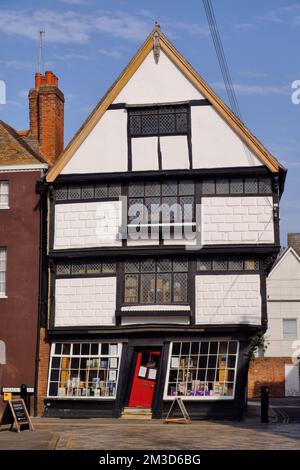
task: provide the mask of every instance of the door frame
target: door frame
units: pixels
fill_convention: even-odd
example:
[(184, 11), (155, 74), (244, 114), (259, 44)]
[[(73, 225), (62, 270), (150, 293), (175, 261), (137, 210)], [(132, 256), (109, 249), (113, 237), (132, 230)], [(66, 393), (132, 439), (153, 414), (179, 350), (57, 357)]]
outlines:
[(139, 352), (148, 351), (156, 351), (160, 353), (159, 364), (158, 363), (157, 375), (153, 394), (153, 398), (151, 408), (152, 409), (156, 401), (160, 386), (161, 376), (162, 359), (163, 351), (163, 346), (150, 345), (148, 346), (134, 346), (132, 356), (132, 360), (129, 366), (129, 372), (125, 395), (124, 406), (128, 406), (134, 379), (134, 376), (138, 355)]

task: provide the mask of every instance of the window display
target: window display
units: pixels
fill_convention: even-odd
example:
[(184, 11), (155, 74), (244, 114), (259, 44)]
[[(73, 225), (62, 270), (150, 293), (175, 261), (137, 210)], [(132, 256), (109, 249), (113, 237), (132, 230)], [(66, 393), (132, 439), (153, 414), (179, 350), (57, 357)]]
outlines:
[(122, 343), (56, 343), (52, 344), (50, 366), (48, 389), (48, 397), (62, 397), (66, 398), (70, 397), (83, 398), (115, 398), (117, 389)]
[(169, 363), (165, 392), (165, 398), (171, 398), (177, 396), (188, 399), (227, 398), (233, 398), (236, 378), (236, 373), (238, 353), (238, 341), (206, 341), (198, 342), (177, 342), (171, 343)]

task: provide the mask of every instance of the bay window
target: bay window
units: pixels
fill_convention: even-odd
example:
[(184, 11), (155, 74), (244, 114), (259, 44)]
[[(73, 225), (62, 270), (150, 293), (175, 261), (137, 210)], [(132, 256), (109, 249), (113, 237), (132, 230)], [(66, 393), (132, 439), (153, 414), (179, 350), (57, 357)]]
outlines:
[(184, 259), (162, 259), (157, 260), (153, 259), (148, 259), (141, 261), (137, 260), (125, 262), (124, 269), (124, 304), (171, 304), (176, 303), (178, 304), (187, 302), (188, 268), (188, 262)]

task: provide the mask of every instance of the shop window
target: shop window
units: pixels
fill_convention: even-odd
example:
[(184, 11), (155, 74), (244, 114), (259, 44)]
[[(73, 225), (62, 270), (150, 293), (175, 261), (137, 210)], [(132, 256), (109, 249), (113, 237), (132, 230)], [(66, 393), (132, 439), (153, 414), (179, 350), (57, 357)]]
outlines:
[(52, 344), (51, 353), (49, 378), (48, 389), (48, 397), (63, 398), (72, 397), (90, 399), (112, 399), (116, 398), (122, 344), (118, 343), (58, 343)]
[(177, 260), (165, 259), (156, 260), (152, 259), (142, 260), (144, 261), (125, 262), (124, 271), (125, 280), (124, 287), (124, 304), (131, 304), (139, 303), (144, 304), (156, 304), (187, 303), (188, 266), (188, 262), (184, 259), (175, 259)]
[(171, 398), (178, 396), (187, 399), (203, 399), (234, 398), (238, 352), (238, 341), (202, 341), (200, 342), (177, 342), (171, 343), (169, 363), (165, 391), (165, 398)]

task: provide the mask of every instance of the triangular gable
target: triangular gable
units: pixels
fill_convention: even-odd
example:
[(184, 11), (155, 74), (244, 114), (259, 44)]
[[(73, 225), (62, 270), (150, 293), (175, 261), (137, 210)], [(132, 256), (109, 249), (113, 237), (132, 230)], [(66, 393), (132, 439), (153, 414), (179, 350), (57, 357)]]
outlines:
[(162, 50), (190, 82), (200, 94), (210, 102), (214, 109), (243, 141), (249, 148), (271, 172), (275, 173), (285, 169), (265, 148), (258, 140), (232, 112), (228, 107), (209, 86), (184, 58), (179, 53), (160, 30), (157, 26), (148, 37), (143, 45), (106, 94), (97, 105), (70, 142), (59, 159), (48, 173), (47, 178), (47, 182), (53, 182), (61, 172), (77, 150), (102, 117), (108, 108), (114, 101), (149, 54), (153, 50), (154, 44), (154, 35), (158, 35), (160, 47)]
[[(274, 275), (278, 274), (279, 270), (283, 267), (285, 263), (289, 262), (289, 258), (292, 257), (292, 260), (296, 262), (299, 267), (299, 278), (300, 276), (300, 258), (296, 251), (291, 247), (288, 247), (277, 260), (274, 265), (268, 277), (269, 277), (270, 280)], [(290, 270), (290, 267), (287, 267), (288, 271)]]

